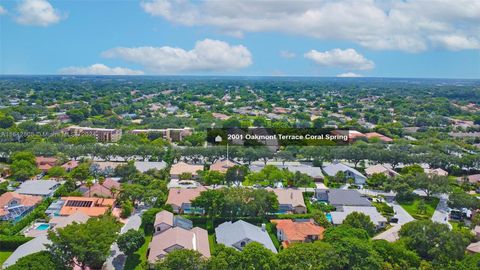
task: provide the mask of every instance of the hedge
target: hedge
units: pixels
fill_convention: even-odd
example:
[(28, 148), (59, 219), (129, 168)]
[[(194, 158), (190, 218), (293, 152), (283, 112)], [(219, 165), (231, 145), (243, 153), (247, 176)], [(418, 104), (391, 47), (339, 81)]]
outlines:
[(34, 238), (19, 235), (9, 236), (4, 235), (0, 235), (0, 250), (5, 251), (12, 251), (19, 247), (21, 245), (29, 241)]

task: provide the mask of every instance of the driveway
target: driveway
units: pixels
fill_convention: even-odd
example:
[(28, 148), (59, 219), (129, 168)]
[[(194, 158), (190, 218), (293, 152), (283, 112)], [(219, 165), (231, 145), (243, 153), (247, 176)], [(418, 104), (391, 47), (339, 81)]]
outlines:
[[(126, 256), (119, 249), (115, 242), (111, 247), (110, 254), (111, 254), (104, 264), (102, 270), (123, 270), (126, 259)], [(141, 224), (141, 216), (145, 210), (140, 211), (134, 214), (130, 217), (125, 225), (120, 229), (120, 234), (124, 234), (126, 232), (131, 229), (137, 230)]]
[(448, 222), (449, 215), (448, 210), (448, 203), (447, 205), (448, 199), (448, 195), (446, 194), (442, 194), (438, 196), (440, 200), (431, 219), (432, 221), (440, 223), (447, 224), (450, 229), (452, 229), (452, 225)]
[(405, 224), (414, 220), (414, 218), (397, 203), (393, 202), (394, 203), (387, 204), (389, 205), (394, 209), (395, 215), (398, 218), (398, 222), (396, 224), (392, 224), (393, 226), (387, 230), (373, 237), (373, 239), (377, 239), (375, 240), (382, 239), (391, 242), (393, 242), (399, 239), (399, 232), (403, 224)]

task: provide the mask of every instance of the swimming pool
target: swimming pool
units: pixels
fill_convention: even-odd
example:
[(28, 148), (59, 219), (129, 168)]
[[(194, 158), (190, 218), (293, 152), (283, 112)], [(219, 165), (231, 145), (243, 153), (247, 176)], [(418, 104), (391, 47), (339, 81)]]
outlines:
[(332, 222), (332, 217), (330, 213), (326, 213), (326, 217), (329, 222)]
[(44, 223), (39, 225), (34, 229), (42, 231), (43, 230), (48, 230), (50, 227), (50, 225), (46, 223)]

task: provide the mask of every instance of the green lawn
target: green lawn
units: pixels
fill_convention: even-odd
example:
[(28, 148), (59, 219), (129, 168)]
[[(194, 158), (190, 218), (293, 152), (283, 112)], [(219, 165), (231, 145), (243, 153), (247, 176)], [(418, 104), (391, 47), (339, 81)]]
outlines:
[(130, 256), (128, 256), (126, 260), (124, 269), (127, 270), (144, 270), (143, 265), (146, 265), (147, 260), (146, 256), (149, 244), (150, 243), (152, 239), (152, 235), (146, 235), (145, 238), (145, 242), (135, 253)]
[[(420, 197), (416, 197), (414, 200), (410, 201), (402, 201), (398, 203), (413, 217), (420, 220), (423, 219), (430, 219), (432, 216), (434, 212), (439, 201), (439, 199), (434, 197), (432, 197), (428, 200), (425, 199)], [(422, 199), (423, 200), (425, 201), (425, 211), (422, 213), (419, 209), (419, 205)]]
[(14, 251), (0, 251), (0, 265), (2, 265), (8, 258), (13, 252)]
[(210, 253), (213, 254), (215, 250), (216, 242), (215, 235), (212, 233), (213, 234), (209, 234), (208, 237), (210, 249)]

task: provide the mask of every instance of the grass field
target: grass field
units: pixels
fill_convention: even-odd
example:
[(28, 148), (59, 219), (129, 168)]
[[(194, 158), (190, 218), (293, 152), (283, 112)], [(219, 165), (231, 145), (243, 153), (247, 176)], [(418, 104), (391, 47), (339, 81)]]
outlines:
[[(427, 200), (426, 198), (416, 197), (416, 198), (410, 201), (405, 202), (403, 201), (398, 203), (410, 214), (410, 215), (416, 219), (430, 219), (432, 216), (434, 212), (439, 201), (439, 199), (434, 197), (431, 197), (431, 198)], [(425, 204), (425, 208), (423, 212), (421, 211), (419, 206), (422, 200), (424, 200)]]
[(150, 241), (151, 243), (152, 235), (146, 235), (145, 238), (145, 243), (133, 254), (127, 257), (124, 269), (127, 270), (144, 270), (143, 266), (146, 265), (147, 258), (146, 257), (147, 252)]
[(13, 252), (14, 251), (0, 251), (0, 266), (4, 263)]

